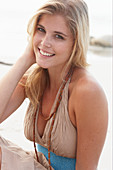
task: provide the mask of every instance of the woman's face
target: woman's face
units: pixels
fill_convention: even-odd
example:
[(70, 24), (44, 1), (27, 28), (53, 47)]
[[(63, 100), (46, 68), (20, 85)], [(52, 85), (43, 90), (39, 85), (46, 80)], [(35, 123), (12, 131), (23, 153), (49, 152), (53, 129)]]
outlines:
[(57, 67), (59, 68), (64, 66), (68, 60), (72, 52), (73, 44), (73, 37), (71, 32), (68, 26), (67, 25), (66, 21), (63, 16), (56, 14), (57, 15), (53, 15), (46, 14), (42, 16), (38, 24), (37, 25), (36, 31), (33, 38), (33, 46), (36, 57), (36, 61), (38, 65), (44, 68), (48, 68)]

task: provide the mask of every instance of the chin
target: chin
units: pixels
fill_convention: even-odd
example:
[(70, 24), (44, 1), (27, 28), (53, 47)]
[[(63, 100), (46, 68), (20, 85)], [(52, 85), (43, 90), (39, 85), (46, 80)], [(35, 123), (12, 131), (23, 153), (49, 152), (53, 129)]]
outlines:
[(45, 65), (41, 63), (41, 65), (38, 61), (37, 64), (37, 65), (42, 68), (47, 69), (49, 68)]

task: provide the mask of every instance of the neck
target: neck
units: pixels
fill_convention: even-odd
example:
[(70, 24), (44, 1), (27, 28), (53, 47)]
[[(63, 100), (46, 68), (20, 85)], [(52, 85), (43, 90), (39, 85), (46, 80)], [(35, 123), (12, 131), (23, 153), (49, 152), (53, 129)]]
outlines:
[(57, 91), (59, 88), (62, 82), (62, 81), (68, 72), (70, 68), (70, 67), (67, 68), (63, 74), (63, 69), (65, 68), (60, 68), (60, 67), (57, 69), (53, 68), (49, 68), (48, 71), (50, 80), (49, 89), (51, 91)]

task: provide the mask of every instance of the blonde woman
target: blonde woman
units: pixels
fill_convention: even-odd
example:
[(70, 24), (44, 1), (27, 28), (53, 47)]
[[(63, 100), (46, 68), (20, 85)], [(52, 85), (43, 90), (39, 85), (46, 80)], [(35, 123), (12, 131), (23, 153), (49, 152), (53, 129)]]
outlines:
[[(105, 95), (102, 89), (95, 79), (90, 75), (86, 69), (87, 64), (86, 60), (89, 38), (89, 28), (88, 11), (86, 3), (81, 0), (50, 0), (41, 7), (31, 19), (28, 25), (29, 43), (24, 53), (13, 66), (0, 82), (0, 109), (0, 124), (15, 111), (22, 103), (27, 96), (29, 98), (30, 102), (25, 118), (25, 124), (24, 128), (25, 136), (34, 143), (35, 152), (26, 152), (3, 138), (0, 138), (1, 154), (1, 170), (11, 170), (15, 169), (24, 170), (43, 170), (47, 169), (64, 170), (96, 170), (98, 165), (99, 158), (104, 144), (107, 129), (108, 109)], [(31, 69), (28, 69), (35, 63), (36, 66)]]

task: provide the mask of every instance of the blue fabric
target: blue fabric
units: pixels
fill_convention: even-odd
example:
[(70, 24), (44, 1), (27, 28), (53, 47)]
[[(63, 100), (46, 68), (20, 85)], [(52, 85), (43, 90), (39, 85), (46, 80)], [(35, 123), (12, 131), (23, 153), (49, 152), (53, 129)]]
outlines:
[[(76, 159), (70, 158), (59, 156), (55, 154), (52, 152), (50, 152), (50, 156), (51, 166), (56, 170), (75, 170)], [(48, 161), (48, 150), (44, 147), (38, 144), (37, 145), (38, 151), (43, 153), (45, 156)]]

